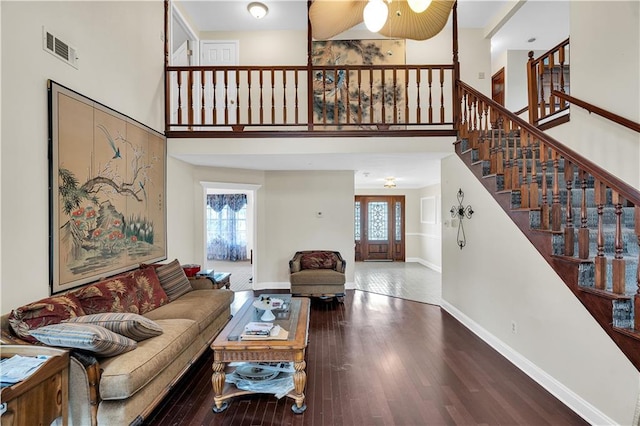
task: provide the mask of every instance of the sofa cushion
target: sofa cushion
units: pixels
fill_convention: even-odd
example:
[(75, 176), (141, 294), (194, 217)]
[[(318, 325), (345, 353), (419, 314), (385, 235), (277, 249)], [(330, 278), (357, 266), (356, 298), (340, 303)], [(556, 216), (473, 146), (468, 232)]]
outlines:
[(135, 341), (124, 336), (118, 334), (98, 325), (92, 324), (68, 323), (61, 323), (41, 327), (32, 331), (31, 335), (44, 344), (51, 346), (80, 349), (88, 351), (97, 356), (110, 357), (135, 349), (137, 345)]
[(310, 269), (335, 269), (337, 264), (336, 256), (332, 252), (320, 251), (316, 251), (318, 252), (305, 253), (301, 256), (300, 260), (301, 270)]
[(102, 313), (100, 314), (84, 315), (67, 320), (68, 323), (76, 323), (93, 324), (101, 326), (113, 332), (127, 337), (136, 341), (140, 341), (162, 334), (163, 330), (157, 323), (147, 318), (137, 314), (127, 313)]
[(168, 297), (169, 301), (173, 301), (182, 295), (193, 290), (186, 275), (178, 260), (176, 258), (175, 260), (166, 265), (162, 265), (156, 268), (155, 269), (161, 285)]
[(184, 319), (171, 319), (167, 320), (159, 320), (158, 323), (164, 330), (163, 334), (140, 342), (135, 350), (122, 354), (117, 357), (107, 358), (101, 361), (102, 374), (100, 384), (100, 397), (105, 400), (116, 400), (125, 399), (133, 395), (147, 384), (194, 342), (198, 336), (199, 330), (195, 321)]
[(226, 309), (227, 309), (233, 300), (234, 292), (224, 289), (207, 289), (205, 290), (194, 290), (184, 295), (168, 304), (146, 314), (144, 316), (155, 321), (163, 319), (182, 318), (193, 320), (197, 322), (200, 331), (202, 331), (210, 324)]
[(23, 306), (13, 310), (9, 315), (8, 320), (15, 334), (21, 338), (31, 343), (36, 343), (38, 340), (30, 335), (30, 331), (39, 327), (59, 323), (70, 318), (86, 315), (78, 299), (72, 294), (66, 295), (54, 296), (37, 301)]
[(166, 304), (169, 303), (169, 299), (161, 285), (155, 269), (151, 267), (141, 268), (130, 273), (131, 281), (136, 292), (136, 299), (140, 314), (143, 314)]
[(130, 273), (115, 276), (109, 279), (83, 287), (73, 293), (78, 299), (83, 309), (86, 314), (92, 314), (108, 312), (121, 312), (140, 313), (136, 293), (136, 289)]

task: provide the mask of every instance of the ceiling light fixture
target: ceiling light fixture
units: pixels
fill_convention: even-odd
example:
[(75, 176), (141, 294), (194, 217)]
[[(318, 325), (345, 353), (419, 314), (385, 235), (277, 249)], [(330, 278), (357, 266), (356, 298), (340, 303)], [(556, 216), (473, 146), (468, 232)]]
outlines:
[(381, 30), (385, 24), (387, 19), (388, 13), (388, 7), (383, 0), (369, 0), (363, 11), (363, 17), (365, 25), (368, 30), (372, 32), (377, 32)]
[(268, 8), (265, 4), (258, 2), (251, 2), (247, 7), (248, 12), (255, 18), (257, 19), (261, 19), (265, 17), (268, 13)]
[(385, 180), (384, 187), (387, 188), (394, 188), (396, 187), (395, 178), (393, 177), (386, 177)]
[(416, 13), (421, 13), (427, 9), (431, 3), (431, 0), (407, 0), (408, 4), (412, 11)]

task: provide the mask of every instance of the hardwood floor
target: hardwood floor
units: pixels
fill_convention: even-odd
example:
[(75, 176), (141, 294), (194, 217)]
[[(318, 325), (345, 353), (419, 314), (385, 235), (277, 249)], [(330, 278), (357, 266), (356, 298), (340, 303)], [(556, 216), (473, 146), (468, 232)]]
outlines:
[[(524, 374), (439, 307), (351, 289), (342, 304), (312, 300), (307, 365), (306, 412), (298, 416), (291, 412), (292, 399), (277, 400), (273, 395), (257, 395), (235, 398), (225, 412), (215, 415), (211, 409), (213, 402), (211, 376), (212, 352), (207, 351), (144, 424), (152, 425), (376, 425), (583, 425), (587, 423)], [(251, 293), (238, 294), (234, 303), (236, 310)]]

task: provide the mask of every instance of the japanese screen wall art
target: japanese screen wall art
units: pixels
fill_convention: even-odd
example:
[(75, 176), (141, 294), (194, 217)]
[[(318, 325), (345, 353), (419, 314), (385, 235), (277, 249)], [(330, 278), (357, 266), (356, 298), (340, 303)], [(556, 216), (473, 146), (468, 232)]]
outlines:
[(53, 294), (111, 275), (133, 269), (141, 263), (149, 263), (166, 259), (166, 138), (161, 134), (105, 106), (49, 80), (49, 130), (50, 244), (50, 287)]

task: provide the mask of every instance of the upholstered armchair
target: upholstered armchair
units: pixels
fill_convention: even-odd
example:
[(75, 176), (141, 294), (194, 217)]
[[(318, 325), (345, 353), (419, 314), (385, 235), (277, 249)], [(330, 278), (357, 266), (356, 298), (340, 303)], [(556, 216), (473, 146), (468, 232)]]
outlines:
[(295, 295), (326, 298), (336, 297), (338, 301), (342, 301), (345, 293), (345, 276), (346, 262), (342, 257), (340, 253), (336, 251), (318, 250), (308, 250), (306, 251), (298, 251), (289, 262), (290, 275), (291, 293)]

